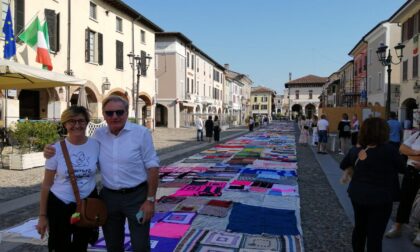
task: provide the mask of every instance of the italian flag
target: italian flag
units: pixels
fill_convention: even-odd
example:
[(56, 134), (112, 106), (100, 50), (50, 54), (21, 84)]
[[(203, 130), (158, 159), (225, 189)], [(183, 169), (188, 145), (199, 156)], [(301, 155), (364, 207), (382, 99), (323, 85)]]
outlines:
[(49, 45), (48, 26), (46, 20), (43, 25), (41, 25), (38, 16), (36, 18), (23, 32), (23, 33), (18, 36), (21, 40), (37, 51), (36, 62), (43, 64), (43, 68), (46, 68), (51, 71), (53, 68), (51, 60), (49, 53)]

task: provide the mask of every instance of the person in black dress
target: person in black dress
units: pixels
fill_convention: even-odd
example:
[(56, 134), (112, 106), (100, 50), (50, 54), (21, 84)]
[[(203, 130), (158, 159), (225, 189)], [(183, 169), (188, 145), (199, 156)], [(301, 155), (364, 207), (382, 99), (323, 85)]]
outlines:
[(213, 130), (214, 126), (213, 122), (212, 117), (213, 116), (209, 115), (207, 121), (206, 119), (205, 124), (206, 136), (209, 142), (211, 142), (213, 135)]
[(385, 230), (392, 211), (393, 202), (399, 200), (400, 192), (398, 177), (398, 170), (404, 166), (401, 156), (396, 148), (388, 143), (389, 133), (389, 128), (387, 123), (382, 118), (369, 118), (364, 121), (359, 133), (358, 143), (361, 147), (353, 147), (347, 154), (341, 162), (340, 167), (344, 172), (344, 178), (348, 178), (352, 175), (348, 190), (347, 190), (353, 206), (354, 212), (355, 225), (353, 230), (352, 241), (353, 251), (365, 251), (365, 245), (368, 251), (382, 251), (382, 241)]
[(218, 117), (216, 114), (213, 124), (214, 136), (214, 140), (217, 142), (219, 142), (220, 138), (220, 130), (221, 132), (220, 124), (220, 120), (219, 122)]

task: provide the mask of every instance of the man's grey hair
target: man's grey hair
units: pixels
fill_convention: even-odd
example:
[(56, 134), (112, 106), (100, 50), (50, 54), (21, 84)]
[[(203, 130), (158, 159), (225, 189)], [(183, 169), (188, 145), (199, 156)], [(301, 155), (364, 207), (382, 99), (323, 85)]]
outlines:
[(103, 100), (102, 105), (102, 110), (104, 110), (105, 106), (110, 102), (119, 102), (123, 104), (125, 111), (128, 111), (129, 107), (128, 101), (122, 97), (120, 96), (114, 95), (110, 95)]

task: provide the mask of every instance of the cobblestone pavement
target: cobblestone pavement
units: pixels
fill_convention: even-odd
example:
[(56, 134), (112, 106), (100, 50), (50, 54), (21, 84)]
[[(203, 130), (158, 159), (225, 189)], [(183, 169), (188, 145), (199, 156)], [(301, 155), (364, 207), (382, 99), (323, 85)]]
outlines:
[[(310, 146), (305, 146), (297, 145), (298, 161), (298, 167), (299, 189), (301, 204), (301, 215), (304, 243), (306, 252), (313, 251), (321, 252), (322, 251), (332, 251), (336, 252), (345, 251), (352, 251), (351, 243), (352, 225), (345, 213), (320, 166), (315, 158)], [(337, 167), (332, 167), (332, 169), (337, 169)]]

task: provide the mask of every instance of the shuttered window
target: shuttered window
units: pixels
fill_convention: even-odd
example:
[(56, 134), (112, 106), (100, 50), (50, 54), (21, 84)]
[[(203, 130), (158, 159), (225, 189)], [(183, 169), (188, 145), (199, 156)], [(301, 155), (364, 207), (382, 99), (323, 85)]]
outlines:
[[(24, 29), (25, 23), (25, 1), (23, 0), (15, 0), (14, 19), (14, 30), (15, 36), (16, 36), (21, 33)], [(17, 39), (17, 43), (18, 42), (21, 40), (19, 38), (15, 38)]]
[(89, 17), (95, 20), (97, 19), (97, 7), (95, 3), (91, 2), (90, 1)]
[(123, 68), (123, 42), (117, 40), (116, 43), (116, 68), (122, 70)]
[(55, 10), (48, 9), (45, 9), (45, 14), (46, 20), (48, 24), (48, 29), (49, 41), (50, 51), (57, 52), (59, 51), (59, 18), (60, 18), (59, 14), (55, 14)]
[(85, 62), (93, 63), (97, 63), (100, 65), (104, 64), (103, 63), (103, 35), (87, 28), (85, 31)]
[(146, 56), (147, 56), (145, 51), (141, 51), (141, 75), (143, 76), (147, 76), (147, 61)]
[(413, 76), (411, 77), (416, 78), (418, 77), (418, 55), (417, 55), (413, 57), (413, 70), (412, 68)]

